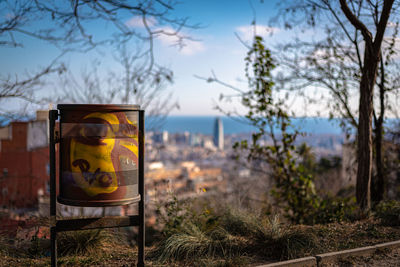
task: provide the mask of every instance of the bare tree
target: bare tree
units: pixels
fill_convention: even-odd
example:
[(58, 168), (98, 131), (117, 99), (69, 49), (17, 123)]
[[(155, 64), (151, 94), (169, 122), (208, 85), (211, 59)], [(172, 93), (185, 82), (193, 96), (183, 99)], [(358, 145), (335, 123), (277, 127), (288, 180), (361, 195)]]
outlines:
[[(9, 74), (5, 76), (0, 74), (0, 101), (8, 101), (12, 99), (18, 99), (23, 101), (26, 103), (40, 103), (35, 93), (41, 89), (46, 83), (46, 79), (50, 74), (55, 73), (59, 75), (63, 74), (66, 70), (64, 64), (54, 61), (46, 67), (42, 68), (35, 72), (31, 73), (27, 73), (21, 77), (17, 75), (12, 76)], [(18, 112), (15, 110), (11, 111), (0, 106), (0, 124), (6, 121), (16, 119), (21, 116), (24, 112), (22, 110)]]
[[(358, 110), (354, 105), (355, 99), (358, 94), (360, 80), (359, 67), (363, 64), (361, 57), (357, 56), (357, 51), (362, 51), (362, 41), (357, 42), (357, 34), (351, 35), (353, 39), (351, 45), (344, 41), (347, 37), (339, 31), (340, 25), (332, 23), (327, 31), (327, 37), (319, 41), (299, 40), (278, 47), (285, 52), (281, 53), (280, 62), (284, 66), (285, 74), (280, 76), (280, 80), (285, 84), (291, 84), (289, 90), (296, 92), (302, 97), (307, 98), (308, 104), (323, 103), (328, 107), (330, 118), (341, 118), (341, 126), (347, 135), (354, 133), (358, 126)], [(396, 22), (391, 29), (391, 35), (385, 36), (381, 59), (379, 66), (376, 84), (377, 89), (374, 98), (373, 123), (373, 142), (375, 151), (374, 155), (376, 171), (373, 175), (371, 185), (371, 199), (375, 202), (382, 201), (385, 191), (386, 169), (384, 161), (384, 121), (387, 114), (396, 116), (396, 105), (394, 100), (399, 92), (399, 67), (394, 57), (398, 52), (396, 47), (397, 43), (398, 24)], [(306, 96), (304, 91), (312, 85), (318, 88), (316, 93)]]
[[(184, 39), (191, 39), (180, 31), (185, 27), (195, 27), (199, 25), (189, 25), (187, 17), (177, 18), (174, 14), (174, 7), (178, 2), (170, 0), (137, 0), (133, 1), (119, 0), (103, 0), (91, 1), (77, 0), (63, 1), (41, 0), (5, 0), (0, 2), (1, 15), (0, 20), (0, 46), (23, 47), (25, 37), (27, 36), (43, 40), (59, 48), (62, 53), (88, 51), (100, 45), (119, 45), (124, 44), (128, 47), (134, 43), (141, 43), (145, 48), (141, 53), (134, 56), (142, 58), (141, 78), (146, 79), (148, 74), (156, 79), (161, 69), (156, 63), (153, 50), (155, 38), (163, 35), (175, 37), (176, 44), (182, 46)], [(36, 78), (36, 83), (42, 82), (48, 73), (64, 70), (64, 66), (56, 64), (58, 62), (53, 62), (47, 67), (30, 76), (13, 80), (9, 76), (1, 78), (5, 87), (0, 89), (10, 97), (16, 97), (28, 100), (33, 96), (28, 91)]]
[[(302, 65), (304, 71), (295, 75), (304, 82), (301, 86), (317, 85), (321, 87), (329, 89), (332, 94), (337, 101), (335, 105), (340, 108), (339, 113), (351, 124), (357, 127), (357, 159), (358, 163), (356, 197), (362, 211), (367, 211), (370, 207), (370, 188), (372, 168), (372, 120), (374, 112), (374, 88), (376, 84), (379, 65), (384, 59), (382, 55), (382, 48), (390, 14), (396, 15), (398, 3), (394, 4), (394, 0), (376, 1), (350, 1), (340, 0), (339, 2), (326, 0), (315, 1), (309, 0), (300, 0), (283, 3), (282, 13), (287, 29), (292, 27), (304, 20), (308, 26), (316, 27), (325, 31), (325, 39), (321, 42), (300, 42), (296, 45), (301, 49), (312, 48), (313, 54), (309, 53)], [(359, 103), (358, 108), (352, 109), (350, 102), (350, 93), (352, 88), (358, 88)], [(375, 114), (376, 122), (381, 122)], [(381, 112), (382, 120), (385, 113)], [(311, 66), (306, 63), (312, 62)]]

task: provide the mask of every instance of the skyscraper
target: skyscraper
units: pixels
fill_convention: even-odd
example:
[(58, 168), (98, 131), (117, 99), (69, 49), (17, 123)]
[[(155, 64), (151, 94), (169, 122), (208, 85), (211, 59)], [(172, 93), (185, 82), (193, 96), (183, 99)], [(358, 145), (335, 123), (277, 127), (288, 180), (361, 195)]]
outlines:
[(213, 135), (213, 138), (214, 144), (218, 149), (223, 150), (224, 146), (224, 140), (223, 125), (222, 121), (218, 116), (215, 120)]

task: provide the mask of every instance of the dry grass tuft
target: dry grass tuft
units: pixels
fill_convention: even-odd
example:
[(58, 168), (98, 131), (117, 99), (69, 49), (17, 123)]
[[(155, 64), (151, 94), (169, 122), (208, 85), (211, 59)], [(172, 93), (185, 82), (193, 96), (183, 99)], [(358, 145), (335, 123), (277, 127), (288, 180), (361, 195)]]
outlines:
[(306, 231), (301, 232), (295, 231), (282, 225), (277, 216), (269, 218), (264, 218), (236, 210), (229, 210), (220, 216), (218, 221), (212, 229), (205, 230), (194, 223), (186, 225), (184, 231), (172, 235), (165, 240), (151, 255), (163, 264), (177, 261), (200, 265), (206, 261), (207, 265), (228, 266), (233, 263), (237, 266), (241, 264), (246, 265), (252, 260), (259, 259), (289, 259), (294, 258), (305, 253), (311, 253), (317, 246), (316, 238), (314, 234)]
[(115, 236), (111, 234), (111, 232), (104, 230), (86, 230), (84, 231), (78, 231), (66, 232), (58, 234), (57, 238), (57, 242), (58, 254), (62, 256), (71, 255), (84, 255), (88, 253), (94, 253), (106, 242), (115, 242)]

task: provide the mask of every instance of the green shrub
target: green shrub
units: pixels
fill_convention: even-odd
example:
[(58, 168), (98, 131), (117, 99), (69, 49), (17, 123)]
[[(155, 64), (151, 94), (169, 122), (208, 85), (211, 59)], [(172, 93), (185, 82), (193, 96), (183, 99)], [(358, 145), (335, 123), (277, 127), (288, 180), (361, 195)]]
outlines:
[(400, 202), (392, 200), (393, 201), (387, 201), (379, 203), (375, 208), (375, 216), (381, 220), (381, 224), (383, 225), (390, 226), (400, 226)]
[(206, 203), (196, 209), (194, 206), (200, 203), (195, 203), (197, 199), (185, 200), (179, 200), (175, 194), (171, 192), (168, 199), (165, 203), (157, 205), (157, 225), (161, 226), (161, 231), (165, 238), (167, 238), (174, 234), (183, 232), (187, 226), (193, 224), (205, 231), (212, 229), (218, 220), (218, 216), (214, 212)]
[(352, 217), (354, 217), (354, 213), (357, 209), (357, 205), (354, 197), (350, 198), (331, 197), (327, 197), (320, 201), (318, 208), (312, 215), (313, 224), (323, 224), (337, 222), (347, 221), (352, 220)]
[(190, 213), (187, 211), (190, 209), (188, 205), (185, 201), (178, 200), (177, 196), (171, 192), (168, 200), (161, 204), (158, 202), (156, 211), (157, 217), (157, 224), (162, 226), (162, 232), (164, 237), (168, 237), (174, 234), (182, 231), (183, 227), (189, 220)]

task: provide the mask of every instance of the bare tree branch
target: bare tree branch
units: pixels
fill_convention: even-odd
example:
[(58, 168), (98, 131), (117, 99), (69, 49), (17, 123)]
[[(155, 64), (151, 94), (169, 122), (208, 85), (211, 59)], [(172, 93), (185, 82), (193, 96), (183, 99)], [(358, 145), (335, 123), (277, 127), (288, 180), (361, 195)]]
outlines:
[(167, 90), (167, 86), (173, 83), (173, 73), (167, 69), (157, 66), (155, 66), (150, 74), (144, 66), (148, 66), (148, 63), (144, 61), (140, 51), (130, 52), (128, 48), (122, 45), (114, 59), (120, 64), (121, 69), (116, 71), (109, 70), (105, 75), (99, 75), (99, 71), (98, 66), (101, 62), (94, 62), (89, 71), (82, 71), (81, 77), (76, 77), (70, 72), (61, 78), (59, 84), (62, 89), (56, 93), (55, 97), (57, 102), (61, 101), (64, 103), (110, 103), (137, 104), (146, 110), (146, 115), (151, 118), (146, 126), (150, 130), (161, 126), (168, 114), (174, 109), (178, 107), (177, 101), (173, 99), (172, 93)]

